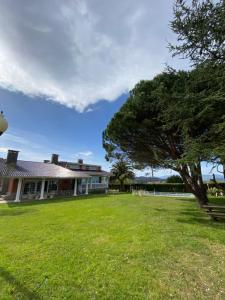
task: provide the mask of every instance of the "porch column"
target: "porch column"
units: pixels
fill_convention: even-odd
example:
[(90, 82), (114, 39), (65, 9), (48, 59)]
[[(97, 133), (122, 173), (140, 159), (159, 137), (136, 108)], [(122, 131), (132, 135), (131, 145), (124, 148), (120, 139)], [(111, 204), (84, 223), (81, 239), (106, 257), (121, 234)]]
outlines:
[(15, 202), (20, 202), (20, 198), (22, 185), (22, 178), (19, 178), (17, 188), (16, 197)]
[(90, 179), (90, 189), (92, 189), (93, 188), (92, 183), (92, 176)]
[(109, 177), (105, 177), (105, 182), (106, 186), (105, 191), (106, 195), (108, 193), (109, 183)]
[(106, 186), (108, 189), (109, 183), (109, 177), (106, 177)]
[(86, 180), (86, 189), (85, 194), (88, 195), (88, 177)]
[(75, 179), (74, 188), (74, 196), (77, 196), (77, 179)]
[(42, 179), (41, 192), (40, 196), (40, 200), (44, 199), (44, 193), (45, 183), (45, 179)]

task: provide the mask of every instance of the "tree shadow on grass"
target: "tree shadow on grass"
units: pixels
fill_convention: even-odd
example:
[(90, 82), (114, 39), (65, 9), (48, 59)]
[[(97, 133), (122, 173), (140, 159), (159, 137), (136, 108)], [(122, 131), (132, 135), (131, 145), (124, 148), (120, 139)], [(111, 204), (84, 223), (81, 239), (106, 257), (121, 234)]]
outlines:
[(12, 210), (3, 209), (5, 210), (0, 210), (0, 217), (6, 217), (17, 216), (25, 214), (28, 214), (37, 210), (32, 209), (28, 209), (24, 210), (20, 209)]
[(180, 201), (181, 202), (187, 202), (196, 203), (196, 199), (194, 198), (182, 198), (176, 197), (175, 199)]
[(178, 218), (176, 220), (177, 222), (185, 224), (198, 225), (200, 225), (206, 227), (210, 229), (212, 228), (225, 230), (225, 222), (222, 220), (214, 221), (208, 218), (202, 218), (195, 217), (191, 218), (184, 218), (186, 219)]
[(163, 212), (167, 213), (168, 211), (168, 209), (162, 208), (154, 208), (154, 210), (161, 213), (162, 212)]
[(178, 221), (176, 222), (191, 224), (197, 224), (205, 226), (212, 228), (212, 227), (217, 228), (224, 229), (225, 231), (225, 221), (224, 219), (220, 219), (216, 221), (211, 219), (210, 218), (206, 213), (199, 209), (187, 209), (179, 212), (182, 217), (175, 219)]
[(31, 291), (22, 284), (11, 274), (6, 270), (4, 268), (0, 267), (0, 277), (1, 277), (13, 287), (13, 291), (11, 293), (14, 298), (15, 296), (15, 299), (31, 300), (40, 300), (42, 299), (39, 295), (32, 291)]
[(210, 203), (208, 204), (217, 205), (223, 205), (224, 207), (225, 203), (225, 197), (210, 197), (209, 201)]

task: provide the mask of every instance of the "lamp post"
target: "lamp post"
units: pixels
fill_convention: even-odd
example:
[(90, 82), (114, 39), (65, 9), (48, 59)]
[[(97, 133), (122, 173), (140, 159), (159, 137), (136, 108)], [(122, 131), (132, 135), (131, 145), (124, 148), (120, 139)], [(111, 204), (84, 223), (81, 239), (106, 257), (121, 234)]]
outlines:
[(6, 131), (8, 127), (8, 123), (4, 117), (3, 112), (4, 111), (1, 111), (0, 116), (0, 135), (1, 135)]

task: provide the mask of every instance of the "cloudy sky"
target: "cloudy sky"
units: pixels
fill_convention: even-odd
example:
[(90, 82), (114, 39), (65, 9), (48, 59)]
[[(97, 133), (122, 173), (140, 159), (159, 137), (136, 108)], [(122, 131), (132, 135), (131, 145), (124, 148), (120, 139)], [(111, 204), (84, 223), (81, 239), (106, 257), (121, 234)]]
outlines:
[(125, 101), (129, 91), (140, 79), (150, 79), (156, 74), (163, 70), (167, 64), (177, 68), (186, 68), (188, 63), (177, 59), (172, 59), (167, 47), (168, 43), (175, 39), (168, 26), (172, 16), (172, 0), (125, 0), (121, 1), (99, 0), (40, 0), (36, 1), (24, 0), (0, 0), (0, 104), (9, 122), (9, 130), (0, 140), (0, 151), (3, 155), (8, 147), (21, 150), (20, 157), (26, 159), (36, 159), (41, 160), (53, 152), (61, 154), (63, 158), (68, 159), (83, 157), (88, 161), (100, 163), (109, 168), (104, 159), (104, 152), (101, 145), (101, 134), (110, 119)]
[(91, 104), (94, 104), (101, 99), (114, 102), (122, 93), (129, 91), (139, 79), (151, 77), (160, 71), (169, 59), (167, 48), (167, 43), (171, 38), (171, 33), (168, 25), (171, 13), (171, 8), (172, 1), (161, 0), (157, 1), (145, 0), (140, 1), (132, 0), (115, 1), (89, 0), (68, 0), (64, 1), (52, 0), (41, 0), (37, 1), (23, 0), (18, 1), (12, 0), (0, 0), (0, 85), (8, 89), (19, 91), (31, 96), (42, 96), (82, 112)]

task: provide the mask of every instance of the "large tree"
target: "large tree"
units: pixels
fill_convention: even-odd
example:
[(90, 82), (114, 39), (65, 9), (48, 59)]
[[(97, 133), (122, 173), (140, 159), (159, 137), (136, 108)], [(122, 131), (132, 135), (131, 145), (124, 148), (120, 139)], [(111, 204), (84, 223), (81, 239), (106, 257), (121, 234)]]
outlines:
[(178, 43), (174, 45), (169, 45), (174, 55), (179, 54), (183, 55), (185, 58), (189, 58), (195, 65), (204, 62), (208, 62), (216, 64), (220, 63), (224, 63), (225, 59), (225, 0), (195, 0), (189, 1), (179, 0), (175, 0), (174, 9), (174, 17), (171, 23), (171, 28), (177, 35)]
[[(225, 79), (224, 81), (225, 72), (221, 73), (221, 65), (225, 65), (225, 0), (195, 0), (189, 1), (179, 0), (175, 0), (174, 7), (174, 17), (171, 23), (171, 28), (177, 35), (178, 42), (172, 46), (170, 43), (170, 48), (174, 55), (181, 55), (185, 58), (188, 58), (194, 65), (204, 64), (204, 72), (201, 73), (202, 78), (197, 78), (203, 80), (208, 76), (207, 80), (213, 79), (218, 77), (223, 87), (225, 86)], [(218, 145), (216, 153), (218, 153), (212, 157), (212, 161), (219, 172), (222, 172), (225, 180), (225, 157), (224, 144), (222, 147)], [(221, 123), (219, 131), (224, 132), (225, 128), (224, 124)]]
[(157, 76), (152, 80), (139, 82), (131, 92), (127, 101), (111, 120), (103, 134), (103, 145), (107, 153), (107, 157), (111, 158), (115, 157), (119, 154), (124, 154), (135, 164), (143, 167), (148, 166), (173, 169), (179, 173), (185, 183), (196, 197), (200, 205), (206, 204), (208, 201), (206, 191), (203, 183), (201, 169), (201, 162), (205, 160), (209, 160), (212, 156), (216, 156), (216, 151), (224, 145), (225, 138), (223, 137), (225, 104), (225, 99), (224, 94), (221, 89), (221, 80), (217, 80), (223, 72), (223, 70), (218, 71), (218, 76), (209, 79), (210, 74), (204, 72), (204, 67), (200, 67), (192, 72), (177, 72), (172, 70), (163, 73)]

